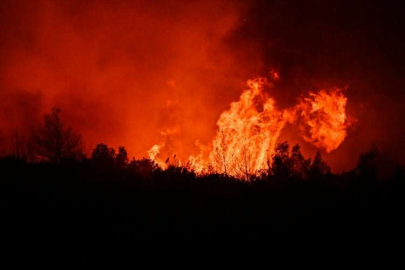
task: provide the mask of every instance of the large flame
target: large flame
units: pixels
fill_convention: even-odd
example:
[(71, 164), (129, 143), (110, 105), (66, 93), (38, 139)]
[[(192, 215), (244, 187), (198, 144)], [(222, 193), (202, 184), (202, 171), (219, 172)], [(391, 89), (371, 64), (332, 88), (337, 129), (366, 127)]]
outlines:
[(324, 149), (326, 152), (330, 152), (336, 149), (343, 141), (347, 135), (347, 128), (349, 125), (345, 110), (347, 99), (342, 93), (341, 89), (336, 88), (330, 91), (322, 90), (317, 93), (310, 93), (308, 98), (304, 98), (297, 107), (299, 112), (297, 117), (301, 117), (303, 121), (300, 122), (299, 126), (305, 140), (320, 148)]
[(235, 176), (248, 175), (268, 168), (268, 163), (274, 153), (275, 145), (280, 133), (286, 122), (281, 111), (276, 109), (274, 100), (266, 96), (263, 90), (264, 86), (271, 86), (264, 77), (247, 81), (249, 89), (245, 90), (240, 97), (239, 101), (232, 103), (229, 110), (222, 113), (217, 123), (218, 130), (209, 150), (208, 159), (201, 158), (202, 152), (197, 159), (191, 157), (191, 161), (192, 167), (201, 172), (205, 169), (224, 173)]
[[(281, 111), (275, 105), (275, 100), (268, 96), (264, 88), (272, 89), (273, 85), (264, 77), (246, 81), (249, 88), (241, 94), (239, 101), (231, 103), (229, 110), (224, 111), (217, 122), (218, 129), (216, 135), (211, 144), (207, 145), (199, 145), (200, 151), (199, 155), (189, 157), (188, 166), (198, 173), (223, 173), (237, 177), (246, 177), (269, 169), (275, 152), (276, 144), (282, 130), (287, 123), (296, 123), (304, 139), (317, 147), (329, 152), (335, 150), (343, 141), (347, 135), (347, 128), (350, 124), (347, 118), (345, 110), (347, 99), (343, 94), (341, 89), (335, 88), (331, 90), (322, 90), (317, 93), (309, 93), (308, 97), (302, 98), (297, 106)], [(164, 147), (164, 143), (154, 145), (148, 152), (149, 157), (162, 167), (167, 166), (168, 158), (165, 163), (159, 157), (159, 148)], [(278, 74), (274, 72), (273, 80), (278, 80)]]

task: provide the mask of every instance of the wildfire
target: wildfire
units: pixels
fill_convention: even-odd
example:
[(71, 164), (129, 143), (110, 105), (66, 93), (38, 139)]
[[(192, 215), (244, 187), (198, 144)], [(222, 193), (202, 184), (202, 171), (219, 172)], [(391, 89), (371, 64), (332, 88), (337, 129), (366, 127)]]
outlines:
[(249, 89), (245, 90), (238, 101), (231, 104), (230, 109), (222, 113), (217, 123), (218, 129), (216, 136), (213, 141), (207, 158), (202, 158), (203, 153), (196, 159), (192, 157), (190, 162), (193, 168), (200, 172), (205, 169), (237, 176), (252, 174), (268, 168), (268, 162), (274, 153), (275, 145), (280, 133), (286, 122), (283, 116), (283, 113), (275, 108), (275, 101), (271, 98), (267, 97), (263, 90), (264, 85), (269, 87), (273, 86), (263, 78), (247, 81)]
[(310, 97), (306, 98), (298, 105), (299, 116), (304, 120), (300, 122), (299, 126), (305, 140), (320, 148), (324, 149), (326, 152), (330, 152), (336, 149), (343, 141), (347, 135), (347, 131), (346, 130), (349, 125), (345, 111), (345, 107), (348, 99), (342, 94), (341, 89), (336, 88), (330, 91), (322, 90), (317, 93), (318, 94), (310, 93)]
[(148, 154), (150, 159), (156, 161), (157, 161), (157, 156), (158, 156), (160, 152), (160, 148), (164, 145), (160, 145), (157, 144), (153, 145), (151, 149), (148, 150)]
[[(241, 95), (238, 101), (231, 103), (230, 108), (222, 113), (217, 122), (218, 129), (216, 135), (211, 144), (207, 145), (199, 145), (200, 151), (199, 155), (189, 157), (188, 166), (198, 173), (210, 173), (215, 172), (240, 177), (256, 174), (264, 170), (268, 170), (275, 153), (276, 144), (282, 130), (287, 123), (296, 123), (305, 140), (328, 152), (335, 150), (343, 141), (347, 134), (346, 128), (350, 125), (345, 110), (347, 99), (340, 89), (336, 88), (328, 91), (322, 90), (317, 93), (309, 93), (309, 96), (301, 99), (297, 106), (280, 111), (275, 105), (275, 100), (268, 95), (264, 88), (272, 89), (274, 85), (265, 78), (258, 78), (247, 81), (248, 88)], [(163, 168), (167, 165), (159, 157), (159, 151), (165, 144), (155, 144), (148, 152), (150, 158)], [(273, 80), (278, 80), (278, 73), (277, 76), (273, 76)]]

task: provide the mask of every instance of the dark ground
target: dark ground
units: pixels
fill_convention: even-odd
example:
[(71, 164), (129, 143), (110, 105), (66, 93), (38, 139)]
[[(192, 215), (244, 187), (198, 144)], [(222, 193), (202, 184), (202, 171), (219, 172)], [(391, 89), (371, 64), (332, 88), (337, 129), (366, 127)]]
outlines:
[(278, 179), (269, 177), (248, 182), (243, 182), (220, 175), (197, 177), (192, 173), (178, 168), (150, 171), (128, 166), (121, 168), (95, 165), (89, 160), (65, 164), (30, 164), (10, 158), (0, 160), (0, 172), (1, 239), (4, 245), (12, 245), (18, 249), (24, 247), (45, 247), (53, 249), (72, 247), (72, 250), (113, 249), (126, 246), (155, 252), (159, 250), (184, 251), (208, 250), (212, 251), (280, 249), (290, 252), (291, 248), (308, 249), (312, 244), (322, 249), (339, 244), (346, 249), (359, 247), (378, 248), (395, 246), (402, 243), (405, 223), (403, 219), (405, 185), (400, 172), (385, 180), (378, 180), (358, 175), (355, 171), (341, 175), (326, 174), (315, 179), (298, 180), (290, 178)]

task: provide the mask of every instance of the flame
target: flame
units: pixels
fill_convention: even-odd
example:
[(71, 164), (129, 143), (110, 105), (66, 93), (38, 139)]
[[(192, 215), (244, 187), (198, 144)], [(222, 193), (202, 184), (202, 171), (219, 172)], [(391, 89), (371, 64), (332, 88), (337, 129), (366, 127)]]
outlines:
[(320, 148), (324, 149), (328, 153), (338, 148), (338, 147), (347, 136), (347, 129), (350, 124), (347, 118), (345, 110), (347, 99), (343, 94), (341, 89), (336, 88), (330, 91), (322, 90), (317, 93), (310, 93), (308, 97), (303, 99), (298, 106), (299, 116), (303, 121), (298, 125), (301, 131), (305, 140)]
[(156, 160), (157, 157), (160, 152), (160, 148), (162, 145), (155, 144), (149, 151), (148, 149), (148, 154), (150, 159), (152, 160)]
[(245, 90), (240, 97), (239, 101), (232, 103), (230, 109), (222, 113), (217, 123), (218, 130), (210, 148), (207, 159), (190, 157), (192, 166), (198, 172), (204, 171), (204, 168), (209, 168), (210, 171), (223, 173), (239, 177), (246, 175), (250, 175), (262, 170), (268, 169), (268, 163), (274, 153), (275, 145), (280, 133), (286, 122), (281, 111), (277, 110), (275, 106), (275, 102), (272, 98), (268, 98), (263, 91), (264, 86), (273, 87), (265, 78), (258, 78), (247, 82), (249, 89)]
[[(200, 150), (198, 155), (189, 157), (187, 165), (197, 173), (223, 173), (241, 178), (269, 170), (275, 153), (276, 144), (281, 132), (287, 123), (295, 123), (306, 141), (328, 152), (335, 150), (343, 141), (347, 135), (347, 129), (350, 125), (345, 110), (347, 99), (342, 93), (342, 89), (322, 90), (317, 93), (309, 93), (308, 97), (302, 98), (297, 106), (284, 110), (280, 110), (276, 107), (274, 99), (268, 96), (266, 89), (272, 89), (274, 85), (265, 78), (258, 78), (247, 81), (248, 88), (241, 95), (238, 101), (231, 103), (230, 108), (222, 113), (217, 122), (217, 132), (211, 144), (203, 145), (196, 143)], [(154, 145), (148, 152), (150, 158), (164, 169), (168, 164), (159, 159), (160, 148), (164, 147), (164, 143)], [(279, 79), (278, 73), (273, 72), (271, 77), (275, 81)]]

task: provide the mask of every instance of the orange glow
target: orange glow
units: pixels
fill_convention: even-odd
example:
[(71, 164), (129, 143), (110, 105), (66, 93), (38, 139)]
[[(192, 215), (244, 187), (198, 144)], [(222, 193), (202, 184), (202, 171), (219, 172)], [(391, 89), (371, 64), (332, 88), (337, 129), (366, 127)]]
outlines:
[[(275, 16), (280, 8), (256, 8), (258, 1), (203, 0), (199, 1), (157, 1), (135, 0), (98, 1), (94, 0), (36, 1), (0, 1), (0, 33), (3, 41), (0, 49), (0, 156), (11, 154), (13, 137), (16, 131), (28, 139), (31, 131), (54, 106), (61, 108), (62, 116), (73, 129), (83, 137), (85, 154), (89, 156), (96, 145), (100, 142), (112, 147), (124, 146), (131, 158), (151, 157), (163, 166), (180, 163), (194, 167), (199, 172), (212, 170), (223, 172), (225, 167), (215, 160), (223, 133), (230, 148), (241, 147), (227, 151), (228, 173), (245, 172), (266, 169), (274, 148), (274, 143), (287, 140), (291, 145), (299, 143), (304, 156), (313, 156), (318, 148), (323, 150), (325, 159), (335, 172), (352, 169), (356, 164), (358, 155), (373, 142), (386, 145), (395, 152), (400, 152), (397, 144), (403, 137), (401, 118), (402, 103), (386, 94), (402, 89), (395, 80), (379, 81), (392, 70), (380, 68), (382, 63), (377, 63), (366, 73), (361, 59), (377, 53), (373, 60), (385, 59), (377, 47), (374, 52), (365, 50), (373, 42), (357, 43), (358, 49), (343, 36), (338, 39), (330, 25), (339, 26), (330, 18), (332, 25), (322, 24), (315, 15), (305, 20), (301, 16), (310, 14), (287, 9), (285, 14), (295, 13), (307, 27), (298, 29), (289, 20), (290, 16)], [(332, 36), (320, 43), (311, 28), (315, 25)], [(351, 122), (348, 111), (359, 119), (356, 131), (347, 136), (347, 128)], [(257, 86), (244, 87), (244, 81), (255, 76), (267, 76), (267, 82), (256, 79)], [(346, 107), (345, 91), (328, 87), (350, 84), (349, 102)], [(269, 16), (256, 16), (265, 9)], [(256, 148), (258, 144), (265, 144), (261, 152)], [(247, 127), (234, 126), (243, 122)], [(365, 53), (362, 57), (350, 54)], [(364, 96), (365, 90), (373, 94)], [(265, 122), (269, 116), (273, 122)]]
[[(241, 178), (256, 174), (262, 171), (268, 171), (275, 152), (275, 148), (281, 132), (287, 123), (296, 123), (305, 140), (328, 152), (335, 150), (343, 141), (347, 135), (346, 129), (350, 126), (345, 110), (347, 99), (339, 88), (330, 91), (322, 90), (315, 94), (311, 92), (308, 97), (301, 100), (297, 106), (280, 111), (276, 106), (274, 98), (269, 97), (265, 89), (273, 89), (274, 85), (265, 78), (257, 78), (247, 81), (248, 88), (241, 95), (238, 101), (231, 104), (229, 109), (222, 113), (217, 122), (217, 131), (212, 143), (207, 146), (201, 145), (197, 142), (201, 152), (196, 156), (190, 156), (187, 165), (198, 173), (223, 173)], [(167, 165), (159, 157), (160, 149), (164, 146), (164, 142), (153, 146), (148, 152), (150, 158), (163, 168)], [(275, 72), (271, 74), (274, 81), (279, 79), (278, 74)]]
[(299, 126), (303, 134), (304, 139), (319, 148), (323, 149), (328, 153), (338, 148), (347, 135), (346, 129), (350, 124), (347, 118), (345, 110), (347, 99), (342, 93), (341, 89), (336, 88), (330, 91), (322, 90), (315, 94), (310, 92), (309, 97), (303, 99), (301, 103), (298, 106), (299, 116), (302, 117), (302, 121)]
[(263, 86), (273, 86), (266, 79), (262, 78), (247, 81), (249, 89), (245, 90), (240, 97), (239, 101), (232, 103), (229, 110), (222, 113), (217, 123), (218, 130), (210, 148), (207, 158), (203, 158), (204, 152), (197, 157), (190, 157), (191, 168), (192, 166), (197, 172), (211, 171), (229, 174), (235, 176), (241, 176), (254, 173), (268, 168), (268, 162), (274, 153), (274, 148), (280, 133), (286, 122), (283, 117), (283, 113), (276, 109), (274, 99), (268, 98), (263, 90)]
[[(85, 150), (88, 155), (98, 143), (105, 143), (112, 147), (125, 146), (129, 155), (138, 158), (144, 157), (151, 145), (160, 140), (162, 130), (175, 121), (183, 137), (180, 145), (172, 146), (167, 142), (161, 155), (166, 155), (168, 147), (176, 147), (176, 153), (184, 158), (193, 152), (188, 152), (197, 139), (208, 141), (214, 131), (216, 118), (236, 93), (223, 94), (220, 98), (216, 98), (216, 89), (239, 84), (241, 78), (250, 78), (245, 68), (233, 63), (237, 60), (222, 41), (236, 25), (242, 5), (223, 1), (200, 1), (196, 3), (185, 1), (166, 2), (136, 1), (67, 1), (13, 1), (5, 5), (12, 10), (2, 14), (2, 22), (8, 22), (0, 31), (5, 41), (0, 44), (0, 109), (0, 116), (0, 155), (8, 152), (10, 138), (16, 129), (21, 134), (27, 134), (53, 106), (62, 108), (62, 115), (85, 140)], [(198, 124), (193, 120), (198, 117)]]

